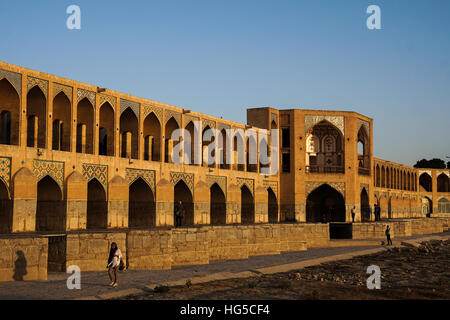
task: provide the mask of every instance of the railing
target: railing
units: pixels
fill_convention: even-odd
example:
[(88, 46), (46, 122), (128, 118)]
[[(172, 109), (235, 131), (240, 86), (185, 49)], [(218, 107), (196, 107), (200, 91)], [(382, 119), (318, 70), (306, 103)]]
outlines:
[(345, 167), (343, 166), (315, 166), (309, 165), (311, 166), (306, 166), (306, 173), (345, 173)]

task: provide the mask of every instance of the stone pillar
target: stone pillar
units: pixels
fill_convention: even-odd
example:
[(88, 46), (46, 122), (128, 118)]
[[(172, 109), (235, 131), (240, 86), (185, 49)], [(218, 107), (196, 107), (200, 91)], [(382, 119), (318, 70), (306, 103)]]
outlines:
[(240, 203), (241, 191), (239, 187), (235, 184), (231, 184), (228, 188), (227, 196), (226, 211), (226, 223), (229, 224), (236, 224), (241, 223), (241, 210)]
[(23, 166), (14, 176), (12, 186), (13, 211), (12, 232), (34, 232), (36, 227), (37, 180), (31, 171)]
[(66, 190), (66, 218), (66, 231), (75, 230), (85, 230), (87, 221), (87, 182), (85, 178), (78, 172), (74, 170), (67, 179)]
[(80, 139), (80, 143), (79, 141), (77, 141), (77, 145), (79, 142), (81, 146), (81, 148), (80, 152), (82, 153), (86, 153), (86, 124), (80, 124), (77, 128), (78, 133), (77, 135), (77, 139)]
[(195, 186), (194, 191), (194, 224), (210, 224), (210, 192), (208, 184), (200, 180)]
[(152, 136), (147, 136), (146, 139), (144, 146), (145, 146), (145, 151), (143, 152), (148, 154), (148, 160), (151, 161), (152, 159), (153, 154), (152, 153), (154, 141), (154, 137)]
[(168, 163), (173, 163), (172, 159), (173, 145), (173, 140), (169, 139), (167, 141), (167, 148), (166, 152), (167, 150)]
[(124, 135), (125, 136), (124, 139), (126, 144), (125, 148), (126, 152), (126, 158), (131, 158), (132, 152), (132, 133), (130, 132), (125, 132)]
[(170, 182), (165, 179), (161, 179), (156, 186), (156, 226), (174, 226), (174, 186)]
[(255, 202), (255, 223), (268, 223), (268, 196), (267, 189), (266, 189), (262, 186), (258, 186), (255, 191), (255, 196), (254, 194)]
[(108, 189), (108, 228), (127, 228), (128, 226), (129, 183), (123, 178), (117, 175), (109, 182)]

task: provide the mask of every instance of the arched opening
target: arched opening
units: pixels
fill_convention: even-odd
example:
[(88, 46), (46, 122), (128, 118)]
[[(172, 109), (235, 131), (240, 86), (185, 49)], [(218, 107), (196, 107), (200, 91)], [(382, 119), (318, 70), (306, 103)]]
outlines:
[(171, 138), (172, 134), (175, 130), (179, 129), (179, 126), (176, 120), (172, 117), (166, 122), (165, 129), (165, 162), (168, 163), (172, 163), (172, 157), (173, 149), (175, 146), (174, 142)]
[(387, 188), (391, 188), (391, 170), (388, 166), (386, 169), (386, 186)]
[(246, 157), (247, 171), (250, 172), (256, 172), (257, 170), (257, 146), (256, 137), (252, 135), (251, 135), (247, 138), (246, 145)]
[(228, 155), (229, 149), (228, 142), (228, 138), (227, 134), (226, 129), (223, 129), (219, 132), (221, 132), (221, 136), (219, 137), (220, 141), (219, 139), (220, 158), (221, 163), (220, 166), (221, 169), (230, 169), (228, 161), (229, 156)]
[(410, 191), (411, 189), (411, 179), (409, 171), (407, 174), (407, 179), (406, 179), (407, 181), (406, 190)]
[(94, 112), (94, 108), (89, 99), (85, 98), (78, 103), (77, 110), (77, 125), (76, 148), (76, 152), (81, 153), (93, 154), (93, 138)]
[(341, 193), (327, 184), (323, 184), (308, 195), (306, 207), (306, 216), (307, 222), (319, 222), (323, 221), (330, 222), (345, 222), (345, 202)]
[(142, 178), (139, 178), (129, 186), (129, 228), (145, 228), (154, 227), (156, 224), (156, 211), (154, 197), (153, 193), (151, 189), (148, 185)]
[(384, 188), (386, 187), (386, 182), (385, 178), (386, 174), (386, 171), (384, 166), (382, 166), (381, 171), (381, 187)]
[(365, 188), (363, 188), (360, 195), (360, 200), (361, 216), (361, 220), (364, 221), (370, 221), (370, 209), (369, 198), (367, 192)]
[(245, 167), (245, 148), (244, 139), (242, 135), (239, 131), (235, 131), (234, 133), (233, 142), (233, 162), (236, 170), (243, 171), (244, 171)]
[(306, 139), (307, 143), (306, 162), (306, 168), (307, 172), (316, 173), (344, 173), (344, 138), (340, 131), (328, 121), (324, 120), (315, 125), (308, 131)]
[(107, 229), (107, 206), (106, 193), (103, 187), (99, 181), (95, 178), (88, 182), (87, 217), (87, 229)]
[(206, 134), (209, 130), (215, 130), (207, 126), (203, 129), (202, 136), (202, 165), (206, 167), (207, 166), (211, 168), (215, 168), (216, 162), (216, 149), (221, 149), (219, 148), (221, 147), (216, 145), (216, 148), (211, 151), (211, 156), (214, 160), (212, 164), (208, 164), (209, 152), (209, 147), (210, 143), (211, 145), (216, 143), (216, 137), (217, 133), (215, 131), (212, 135), (208, 135), (209, 142), (206, 138), (205, 140)]
[(1, 178), (0, 180), (0, 233), (10, 233), (12, 230), (12, 201), (10, 198), (8, 188)]
[(218, 184), (214, 183), (210, 188), (210, 223), (213, 225), (217, 225), (226, 224), (226, 198), (224, 193)]
[(185, 129), (189, 134), (189, 136), (185, 135), (183, 139), (184, 145), (184, 163), (192, 165), (195, 165), (194, 141), (194, 132), (195, 130), (194, 125), (192, 121), (191, 121), (186, 125)]
[(66, 222), (65, 203), (62, 199), (62, 193), (59, 186), (51, 177), (47, 175), (37, 183), (37, 189), (36, 219), (36, 231), (41, 232), (61, 232), (66, 230)]
[(359, 130), (358, 135), (358, 151), (359, 173), (362, 174), (369, 174), (370, 172), (370, 147), (369, 149), (370, 142), (366, 130), (363, 125)]
[(268, 219), (269, 223), (275, 223), (279, 222), (278, 211), (278, 204), (276, 196), (272, 189), (270, 187), (267, 189), (268, 193)]
[(115, 155), (114, 148), (114, 137), (115, 133), (114, 124), (114, 111), (111, 105), (106, 101), (100, 108), (99, 118), (100, 116), (99, 125), (100, 125), (99, 130), (99, 155), (113, 156)]
[(127, 158), (139, 159), (138, 150), (138, 120), (135, 114), (131, 108), (127, 108), (120, 116), (120, 128), (121, 150), (121, 157)]
[(437, 192), (449, 192), (449, 178), (446, 174), (442, 173), (438, 176), (437, 181)]
[(432, 204), (432, 200), (430, 198), (426, 197), (422, 197), (421, 202), (422, 210), (422, 214), (425, 216), (429, 217), (432, 212), (433, 208)]
[(177, 204), (181, 201), (184, 208), (185, 212), (184, 216), (182, 220), (182, 225), (185, 226), (194, 225), (194, 212), (193, 197), (191, 191), (183, 180), (181, 180), (174, 186), (174, 209), (177, 209)]
[(19, 115), (20, 101), (18, 93), (15, 89), (7, 79), (2, 79), (0, 82), (0, 114), (1, 118), (0, 125), (0, 144), (15, 145), (19, 145)]
[(438, 200), (438, 212), (441, 213), (450, 213), (450, 202), (449, 200), (445, 198), (442, 198)]
[(252, 194), (245, 184), (241, 188), (241, 223), (244, 224), (251, 224), (255, 222), (255, 208), (254, 199)]
[(144, 144), (144, 160), (160, 161), (161, 132), (161, 126), (159, 121), (155, 114), (152, 111), (145, 119), (143, 124)]
[(381, 187), (381, 173), (379, 165), (377, 163), (376, 167), (375, 172), (376, 170), (376, 178), (375, 176), (376, 183), (376, 187)]
[(70, 101), (66, 95), (62, 92), (58, 93), (53, 100), (53, 115), (52, 138), (52, 149), (55, 150), (66, 151), (70, 151), (70, 133), (71, 127), (70, 123), (71, 117), (71, 105)]
[(32, 147), (45, 148), (46, 142), (46, 99), (44, 94), (41, 90), (39, 86), (35, 86), (28, 92), (27, 97), (27, 114), (28, 118), (27, 127), (27, 146)]
[(426, 173), (422, 173), (419, 178), (420, 191), (423, 192), (432, 192), (432, 179), (430, 175)]

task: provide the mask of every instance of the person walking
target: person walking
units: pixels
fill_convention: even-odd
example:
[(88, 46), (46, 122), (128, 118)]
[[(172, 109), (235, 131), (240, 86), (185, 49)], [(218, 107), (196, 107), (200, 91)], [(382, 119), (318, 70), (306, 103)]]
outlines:
[(387, 245), (392, 245), (392, 241), (390, 235), (390, 228), (388, 224), (385, 232), (387, 239)]
[(118, 283), (118, 273), (120, 264), (122, 257), (121, 250), (120, 250), (115, 242), (112, 242), (110, 251), (108, 259), (108, 264), (107, 266), (108, 270), (108, 274), (111, 281), (110, 286), (115, 287), (117, 287)]
[(354, 223), (355, 221), (356, 207), (354, 206), (351, 210), (352, 222)]
[(180, 227), (182, 225), (182, 221), (184, 214), (184, 208), (182, 202), (183, 201), (179, 201), (179, 202), (177, 205), (175, 212), (175, 225), (176, 227)]

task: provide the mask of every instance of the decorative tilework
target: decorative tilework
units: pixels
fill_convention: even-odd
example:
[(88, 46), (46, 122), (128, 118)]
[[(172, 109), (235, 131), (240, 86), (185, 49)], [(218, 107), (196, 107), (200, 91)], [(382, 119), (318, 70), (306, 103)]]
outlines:
[(211, 128), (216, 128), (216, 122), (214, 120), (206, 119), (202, 119), (202, 130), (207, 126), (209, 126)]
[(173, 117), (177, 123), (180, 128), (181, 126), (181, 113), (173, 111), (174, 110), (165, 110), (165, 123), (167, 124), (171, 117)]
[(237, 180), (237, 184), (240, 189), (243, 185), (246, 185), (252, 194), (253, 196), (254, 194), (254, 181), (253, 179), (243, 178), (239, 178), (238, 176)]
[(432, 171), (430, 170), (419, 170), (419, 176), (423, 173), (427, 173), (431, 178), (432, 176)]
[(195, 121), (199, 121), (199, 118), (191, 115), (184, 115), (184, 126), (188, 125), (190, 121), (192, 121), (194, 125)]
[(129, 168), (126, 168), (126, 174), (125, 178), (129, 183), (130, 185), (135, 182), (138, 178), (142, 178), (149, 186), (154, 194), (155, 192), (155, 171), (153, 170), (145, 170)]
[(49, 82), (45, 80), (40, 79), (28, 76), (27, 83), (27, 90), (29, 91), (36, 86), (37, 86), (42, 90), (47, 100), (48, 98), (48, 88)]
[(108, 102), (115, 111), (116, 109), (116, 98), (112, 96), (101, 94), (100, 93), (99, 98), (100, 107), (106, 102)]
[(230, 129), (230, 125), (219, 123), (218, 126), (218, 130), (222, 131), (220, 130), (224, 129)]
[(13, 72), (4, 70), (0, 70), (0, 80), (2, 80), (6, 78), (12, 85), (16, 90), (19, 95), (20, 96), (22, 92), (22, 75), (18, 73)]
[(4, 182), (8, 188), (10, 188), (11, 174), (11, 158), (7, 157), (0, 157), (0, 177)]
[(345, 136), (344, 123), (344, 117), (342, 116), (334, 116), (312, 115), (305, 115), (305, 134), (308, 133), (309, 129), (313, 127), (318, 123), (324, 120), (328, 121), (339, 129), (341, 133)]
[(96, 93), (94, 92), (82, 89), (78, 89), (77, 94), (77, 102), (80, 102), (82, 99), (87, 98), (95, 109), (96, 103)]
[(360, 194), (365, 187), (367, 194), (369, 194), (369, 184), (365, 184), (361, 183), (360, 186)]
[(265, 188), (269, 188), (270, 187), (277, 197), (278, 199), (278, 183), (277, 181), (273, 181), (265, 180), (263, 181), (263, 185)]
[(129, 106), (133, 112), (134, 112), (138, 119), (140, 118), (140, 104), (136, 102), (129, 101), (124, 99), (120, 99), (120, 112), (122, 115), (122, 112), (126, 110)]
[(144, 105), (143, 108), (144, 115), (144, 119), (152, 112), (153, 112), (161, 124), (162, 121), (163, 109), (154, 105)]
[(345, 182), (330, 182), (326, 183), (320, 182), (305, 182), (306, 192), (306, 197), (313, 191), (319, 187), (325, 184), (327, 184), (341, 193), (345, 200)]
[(83, 176), (85, 177), (88, 182), (93, 179), (95, 178), (104, 186), (105, 190), (107, 190), (108, 180), (108, 166), (106, 165), (92, 164), (83, 164), (82, 167)]
[(47, 175), (54, 179), (56, 183), (60, 186), (62, 192), (63, 191), (64, 181), (64, 162), (56, 161), (50, 161), (34, 159), (33, 162), (33, 172), (37, 179), (39, 181)]
[(278, 123), (277, 114), (273, 113), (271, 113), (271, 122), (275, 122), (277, 125), (278, 127)]
[(54, 89), (53, 98), (61, 92), (63, 92), (67, 97), (72, 104), (73, 90), (73, 88), (68, 86), (56, 83), (54, 83)]
[(222, 190), (225, 195), (226, 198), (227, 194), (227, 178), (226, 176), (210, 175), (206, 175), (206, 180), (208, 184), (210, 187), (215, 183), (217, 183)]
[(437, 172), (436, 176), (438, 176), (443, 173), (444, 174), (448, 176), (450, 179), (450, 172), (446, 171), (441, 171)]
[(183, 180), (193, 194), (194, 194), (194, 174), (192, 173), (174, 172), (170, 172), (170, 182), (174, 185), (175, 185), (181, 180)]

